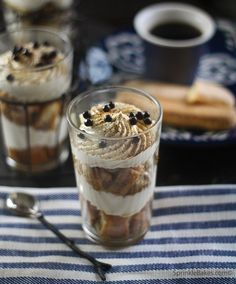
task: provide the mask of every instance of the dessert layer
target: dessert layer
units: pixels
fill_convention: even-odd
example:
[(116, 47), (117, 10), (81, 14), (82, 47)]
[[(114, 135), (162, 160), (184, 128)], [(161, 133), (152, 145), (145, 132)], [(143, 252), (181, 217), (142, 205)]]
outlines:
[(65, 9), (71, 6), (73, 2), (73, 0), (30, 0), (4, 0), (5, 3), (11, 7), (23, 13), (24, 12), (33, 12), (38, 10), (45, 6), (46, 4), (50, 3), (59, 8), (60, 9)]
[(69, 89), (71, 81), (71, 75), (72, 55), (68, 55), (67, 58), (57, 49), (46, 42), (42, 43), (32, 42), (26, 44), (23, 46), (16, 46), (13, 51), (9, 51), (0, 55), (0, 64), (1, 68), (0, 81), (0, 89), (6, 92), (9, 96), (18, 101), (25, 102), (45, 101), (59, 97)]
[(102, 164), (98, 167), (94, 167), (92, 168), (88, 166), (83, 164), (74, 157), (75, 169), (79, 176), (83, 176), (86, 180), (93, 188), (94, 190), (112, 193), (119, 196), (123, 196), (132, 195), (141, 191), (149, 186), (155, 174), (156, 167), (156, 163), (153, 158), (144, 163), (132, 168), (126, 168), (108, 169), (102, 168)]
[(1, 102), (1, 111), (5, 116), (9, 120), (13, 122), (18, 125), (22, 125), (24, 126), (29, 125), (36, 129), (44, 130), (48, 130), (57, 128), (60, 121), (61, 116), (63, 112), (64, 102), (54, 101), (54, 102), (42, 104), (22, 105)]
[(143, 234), (147, 232), (150, 224), (151, 214), (151, 200), (137, 213), (133, 215), (128, 217), (124, 217), (109, 215), (100, 210), (98, 210), (88, 201), (84, 201), (82, 194), (81, 196), (82, 210), (84, 215), (86, 216), (86, 220), (89, 226), (90, 226), (89, 230), (98, 235), (98, 237), (106, 240), (110, 240), (112, 244), (115, 241), (124, 241), (130, 239), (134, 239), (140, 238)]
[[(145, 188), (141, 191), (132, 195), (122, 196), (107, 192), (94, 190), (92, 186), (86, 181), (84, 177), (77, 174), (76, 179), (77, 177), (77, 184), (79, 184), (80, 192), (86, 200), (88, 200), (92, 205), (96, 207), (96, 209), (101, 210), (105, 213), (109, 215), (119, 216), (126, 217), (130, 216), (140, 211), (152, 197), (154, 185), (153, 182), (149, 186)], [(155, 180), (153, 177), (153, 181)], [(122, 191), (122, 187), (120, 190)]]
[(151, 129), (153, 122), (147, 112), (141, 112), (141, 110), (130, 104), (118, 103), (112, 104), (112, 108), (107, 105), (99, 105), (92, 107), (90, 111), (78, 117), (78, 122), (76, 117), (73, 118), (82, 132), (82, 135), (80, 134), (71, 138), (72, 142), (72, 150), (74, 155), (80, 160), (91, 167), (99, 167), (101, 164), (103, 168), (109, 168), (111, 169), (133, 167), (148, 160), (155, 152), (158, 146), (156, 129)]
[[(55, 147), (59, 143), (65, 140), (67, 136), (67, 122), (64, 116), (61, 123), (60, 131), (56, 129), (52, 130), (38, 130), (32, 127), (29, 127), (29, 135), (30, 143), (31, 147), (36, 147), (44, 145), (48, 147)], [(23, 150), (27, 148), (27, 130), (26, 126), (16, 124), (5, 117), (5, 115), (2, 115), (2, 128), (6, 147), (12, 148), (14, 149)]]
[(7, 148), (7, 152), (9, 157), (15, 161), (17, 163), (25, 166), (30, 165), (34, 166), (50, 164), (51, 163), (58, 159), (58, 147), (36, 146), (38, 147), (31, 148), (30, 151), (24, 149), (24, 150), (15, 149), (11, 148)]
[[(107, 147), (106, 149), (102, 149), (102, 151), (100, 151), (100, 156), (90, 155), (82, 151), (73, 145), (72, 146), (72, 151), (75, 156), (79, 160), (83, 163), (90, 166), (91, 167), (99, 167), (102, 165), (103, 168), (108, 169), (127, 168), (131, 167), (135, 167), (146, 162), (147, 161), (154, 155), (159, 145), (157, 141), (152, 145), (152, 146), (139, 154), (133, 157), (132, 157), (121, 159), (119, 157), (123, 158), (122, 157), (125, 145), (123, 144), (115, 145), (115, 147)], [(114, 157), (116, 154), (116, 156), (113, 161), (113, 158), (112, 153), (114, 153)]]

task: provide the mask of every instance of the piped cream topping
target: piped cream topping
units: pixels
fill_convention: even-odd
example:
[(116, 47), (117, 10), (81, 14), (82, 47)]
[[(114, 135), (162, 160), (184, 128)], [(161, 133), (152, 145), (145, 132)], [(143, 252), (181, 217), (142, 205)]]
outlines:
[(69, 59), (64, 60), (64, 54), (56, 49), (56, 48), (47, 43), (41, 44), (31, 42), (18, 47), (13, 51), (8, 51), (0, 55), (0, 67), (1, 71), (0, 76), (0, 89), (6, 92), (11, 96), (20, 101), (40, 101), (48, 99), (52, 99), (60, 96), (63, 92), (67, 91), (70, 85), (70, 79), (71, 69)]
[[(130, 113), (135, 114), (142, 111), (141, 110), (132, 105), (123, 103), (115, 103), (115, 107), (109, 110), (109, 112), (104, 111), (104, 105), (93, 106), (89, 112), (91, 116), (92, 126), (86, 126), (87, 121), (81, 114), (79, 118), (80, 128), (85, 134), (83, 138), (75, 137), (74, 138), (72, 150), (74, 155), (78, 156), (78, 159), (91, 166), (101, 166), (105, 168), (113, 168), (134, 166), (149, 159), (155, 152), (158, 146), (156, 140), (156, 134), (153, 129), (147, 130), (152, 127), (153, 121), (149, 118), (149, 123), (147, 124), (144, 119), (135, 119), (137, 123), (133, 124), (131, 121)], [(106, 121), (107, 114), (111, 117), (112, 121)], [(91, 134), (86, 136), (86, 133)]]

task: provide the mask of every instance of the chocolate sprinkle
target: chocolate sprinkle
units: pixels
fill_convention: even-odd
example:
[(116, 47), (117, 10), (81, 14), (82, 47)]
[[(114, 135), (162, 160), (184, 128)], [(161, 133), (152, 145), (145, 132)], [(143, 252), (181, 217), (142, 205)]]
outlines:
[(85, 126), (93, 126), (93, 121), (90, 119), (88, 119), (84, 122)]
[(44, 41), (43, 44), (45, 46), (50, 46), (50, 43), (48, 41)]
[(44, 65), (48, 65), (52, 63), (51, 60), (50, 55), (49, 57), (49, 53), (43, 53), (41, 57), (41, 60)]
[(91, 118), (91, 115), (89, 111), (85, 111), (83, 114), (83, 116), (86, 120), (87, 119)]
[(103, 140), (99, 142), (99, 147), (101, 148), (105, 148), (107, 146), (106, 141)]
[(103, 108), (104, 113), (105, 112), (109, 112), (110, 110), (110, 109), (109, 105), (105, 105)]
[(133, 137), (132, 142), (132, 143), (137, 144), (139, 142), (140, 138), (136, 136), (137, 137)]
[(49, 54), (47, 53), (43, 53), (41, 56), (41, 60), (45, 61), (49, 59)]
[(129, 120), (130, 124), (132, 125), (136, 125), (137, 123), (137, 119), (135, 117), (131, 117)]
[(143, 113), (139, 111), (139, 112), (136, 113), (136, 118), (140, 120), (144, 119), (143, 118)]
[(147, 118), (144, 119), (144, 123), (147, 125), (148, 125), (152, 124), (152, 120), (151, 119), (147, 117)]
[(78, 137), (81, 139), (85, 139), (85, 135), (83, 133), (79, 133), (81, 134), (78, 134)]
[(146, 118), (150, 117), (150, 115), (146, 110), (143, 114), (143, 117)]
[(28, 49), (24, 49), (22, 53), (24, 56), (28, 57), (32, 56), (32, 54)]
[(24, 47), (19, 46), (15, 46), (12, 52), (14, 55), (18, 53), (22, 52), (23, 48)]
[(106, 115), (104, 119), (105, 122), (112, 122), (112, 117), (110, 115)]
[(37, 49), (41, 46), (40, 45), (36, 40), (33, 44), (33, 48), (36, 49)]
[(13, 82), (15, 78), (14, 77), (12, 74), (8, 74), (10, 75), (7, 75), (6, 79), (8, 80), (6, 81)]
[(115, 108), (115, 104), (111, 101), (109, 103), (110, 110), (111, 109)]
[(20, 59), (19, 55), (15, 54), (14, 53), (12, 59), (15, 61), (20, 61)]
[(57, 55), (57, 51), (55, 50), (51, 51), (48, 55), (48, 56), (50, 59), (54, 59)]

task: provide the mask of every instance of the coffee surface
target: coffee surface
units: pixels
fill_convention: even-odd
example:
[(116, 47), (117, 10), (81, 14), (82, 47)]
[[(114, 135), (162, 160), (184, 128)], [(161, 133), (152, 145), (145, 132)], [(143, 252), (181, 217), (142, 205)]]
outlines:
[(188, 23), (178, 22), (164, 22), (166, 23), (161, 23), (156, 25), (150, 30), (151, 34), (160, 38), (171, 40), (188, 40), (196, 38), (200, 36), (201, 35), (201, 31), (196, 27)]

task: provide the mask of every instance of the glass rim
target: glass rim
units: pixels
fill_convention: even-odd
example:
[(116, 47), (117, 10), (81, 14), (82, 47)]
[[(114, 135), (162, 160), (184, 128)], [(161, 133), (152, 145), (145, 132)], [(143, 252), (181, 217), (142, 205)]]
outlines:
[(73, 122), (70, 115), (71, 114), (71, 110), (74, 104), (77, 102), (81, 101), (89, 96), (91, 93), (96, 92), (102, 93), (102, 92), (110, 90), (124, 90), (129, 91), (134, 93), (138, 93), (149, 99), (156, 107), (159, 111), (158, 116), (155, 120), (154, 124), (150, 127), (148, 128), (144, 131), (140, 133), (124, 137), (111, 137), (99, 136), (99, 139), (105, 140), (108, 141), (115, 141), (127, 139), (131, 139), (147, 133), (153, 129), (154, 129), (156, 125), (160, 124), (162, 119), (163, 114), (163, 110), (161, 105), (159, 101), (154, 97), (148, 93), (140, 89), (136, 88), (117, 85), (115, 86), (106, 86), (94, 88), (87, 91), (81, 93), (74, 98), (69, 104), (67, 108), (66, 114), (67, 120), (70, 126), (79, 133), (81, 133), (91, 138), (98, 138), (96, 135), (89, 133), (85, 132), (84, 130), (80, 130)]
[[(48, 27), (46, 28), (42, 26), (36, 26), (32, 27), (29, 27), (12, 29), (4, 32), (0, 34), (0, 42), (4, 37), (4, 36), (13, 34), (19, 32), (33, 32), (33, 31), (46, 33), (51, 34), (58, 37), (59, 38), (68, 46), (68, 51), (64, 54), (63, 58), (58, 61), (54, 63), (39, 67), (25, 67), (18, 69), (13, 69), (14, 72), (31, 71), (37, 72), (40, 71), (44, 71), (53, 68), (58, 65), (69, 57), (73, 52), (73, 48), (70, 40), (68, 36), (64, 33), (58, 32), (54, 29)], [(7, 69), (7, 65), (1, 65), (0, 63), (0, 69)]]

